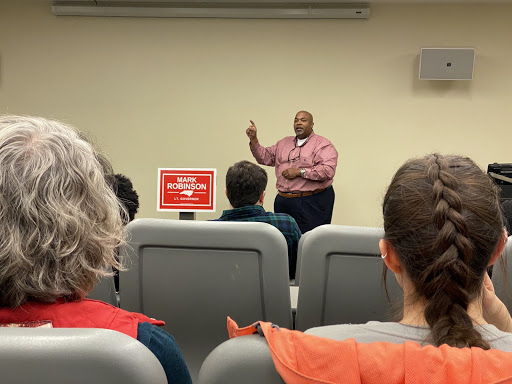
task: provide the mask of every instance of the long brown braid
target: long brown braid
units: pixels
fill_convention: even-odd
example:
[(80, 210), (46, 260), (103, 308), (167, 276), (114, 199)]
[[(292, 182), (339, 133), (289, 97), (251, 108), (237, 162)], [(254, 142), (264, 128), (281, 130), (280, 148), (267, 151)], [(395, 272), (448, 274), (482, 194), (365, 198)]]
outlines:
[(385, 238), (393, 247), (415, 288), (416, 298), (426, 300), (424, 316), (431, 329), (431, 342), (436, 345), (446, 344), (457, 347), (480, 347), (489, 350), (489, 345), (475, 328), (467, 312), (468, 306), (479, 294), (485, 271), (494, 250), (503, 233), (504, 224), (497, 187), (481, 169), (470, 159), (458, 156), (444, 156), (434, 154), (422, 158), (409, 160), (396, 173), (385, 196), (383, 205)]

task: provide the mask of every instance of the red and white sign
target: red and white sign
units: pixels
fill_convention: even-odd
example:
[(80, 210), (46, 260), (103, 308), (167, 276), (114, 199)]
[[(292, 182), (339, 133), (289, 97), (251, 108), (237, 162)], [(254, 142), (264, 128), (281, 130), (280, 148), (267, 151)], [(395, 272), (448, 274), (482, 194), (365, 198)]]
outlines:
[(201, 169), (177, 168), (173, 169), (169, 168), (158, 168), (158, 202), (157, 211), (164, 211), (195, 212), (199, 211), (210, 212), (215, 212), (216, 182), (216, 169)]

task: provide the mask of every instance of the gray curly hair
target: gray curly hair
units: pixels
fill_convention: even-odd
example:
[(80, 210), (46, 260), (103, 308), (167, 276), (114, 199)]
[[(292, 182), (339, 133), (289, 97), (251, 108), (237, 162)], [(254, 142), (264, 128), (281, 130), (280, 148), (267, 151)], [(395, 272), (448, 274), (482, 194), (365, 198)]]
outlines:
[(76, 129), (57, 121), (36, 117), (14, 116), (0, 116), (0, 305), (15, 308), (30, 300), (52, 302), (62, 297), (72, 300), (83, 298), (93, 287), (100, 277), (111, 275), (112, 267), (121, 268), (115, 257), (117, 247), (124, 243), (119, 201), (105, 180), (105, 172), (108, 163), (93, 148)]

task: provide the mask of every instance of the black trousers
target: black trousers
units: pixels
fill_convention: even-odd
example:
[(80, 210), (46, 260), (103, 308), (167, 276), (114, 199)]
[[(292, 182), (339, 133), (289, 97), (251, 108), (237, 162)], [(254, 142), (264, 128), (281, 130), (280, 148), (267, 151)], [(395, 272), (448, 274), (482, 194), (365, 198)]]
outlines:
[(286, 213), (293, 217), (296, 221), (302, 233), (304, 233), (318, 226), (331, 223), (333, 208), (335, 197), (334, 188), (331, 186), (319, 193), (302, 197), (289, 198), (277, 195), (274, 202), (274, 212), (279, 213)]

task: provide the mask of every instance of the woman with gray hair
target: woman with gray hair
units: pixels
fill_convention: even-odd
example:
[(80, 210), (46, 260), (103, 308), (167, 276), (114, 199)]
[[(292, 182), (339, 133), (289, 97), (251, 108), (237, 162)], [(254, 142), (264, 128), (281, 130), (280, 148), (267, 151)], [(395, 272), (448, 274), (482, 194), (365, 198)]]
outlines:
[(118, 199), (105, 180), (105, 173), (110, 166), (75, 129), (60, 122), (36, 117), (12, 116), (0, 117), (0, 323), (4, 326), (26, 326), (36, 324), (55, 327), (102, 328), (117, 330), (138, 339), (156, 355), (165, 370), (169, 383), (190, 383), (191, 379), (180, 350), (173, 337), (158, 327), (164, 323), (137, 313), (128, 312), (101, 302), (85, 298), (101, 277), (111, 275), (112, 267), (121, 268), (116, 258), (116, 250), (123, 242), (123, 226)]

